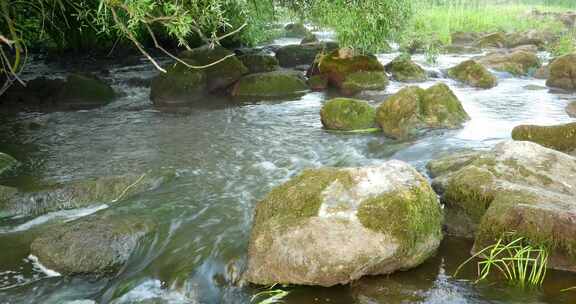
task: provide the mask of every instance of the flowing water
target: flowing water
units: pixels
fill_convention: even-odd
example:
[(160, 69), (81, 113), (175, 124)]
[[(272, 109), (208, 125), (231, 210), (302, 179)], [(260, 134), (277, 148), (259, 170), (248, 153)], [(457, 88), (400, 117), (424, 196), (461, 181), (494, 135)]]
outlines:
[[(420, 86), (427, 87), (438, 81), (445, 82), (453, 89), (472, 119), (460, 130), (432, 132), (421, 138), (410, 142), (396, 142), (379, 134), (349, 135), (328, 132), (322, 129), (318, 112), (331, 93), (310, 93), (294, 100), (240, 104), (215, 99), (205, 101), (215, 106), (170, 113), (157, 111), (150, 105), (148, 88), (126, 86), (127, 78), (148, 77), (157, 73), (143, 60), (140, 65), (112, 68), (106, 78), (124, 95), (112, 104), (96, 110), (45, 114), (32, 113), (0, 118), (0, 149), (17, 157), (23, 164), (16, 173), (3, 178), (2, 183), (26, 189), (51, 181), (65, 181), (82, 178), (144, 171), (164, 167), (177, 168), (178, 178), (158, 189), (115, 204), (95, 202), (93, 206), (79, 210), (52, 213), (36, 218), (23, 218), (16, 222), (0, 223), (0, 303), (249, 303), (257, 288), (239, 284), (242, 268), (245, 262), (252, 212), (257, 201), (273, 188), (306, 168), (328, 166), (362, 166), (381, 163), (389, 159), (400, 159), (408, 162), (424, 173), (426, 161), (457, 151), (469, 149), (489, 149), (502, 140), (509, 139), (513, 127), (522, 123), (553, 124), (571, 121), (563, 109), (576, 96), (551, 92), (545, 88), (543, 80), (512, 78), (499, 73), (499, 86), (489, 90), (479, 90), (464, 86), (447, 79), (434, 79)], [(501, 284), (473, 284), (473, 267), (456, 279), (452, 276), (457, 266), (467, 258), (471, 245), (470, 241), (446, 237), (437, 255), (416, 269), (387, 276), (365, 278), (350, 285), (330, 288), (292, 287), (287, 303), (576, 303), (576, 292), (559, 292), (564, 288), (576, 286), (576, 275), (562, 272), (550, 272), (542, 289), (526, 292)], [(30, 240), (47, 225), (72, 220), (96, 212), (107, 212), (114, 215), (135, 214), (154, 220), (160, 229), (144, 240), (118, 275), (105, 279), (85, 277), (63, 277), (42, 267), (29, 253)], [(431, 71), (447, 68), (470, 57), (442, 55), (437, 66), (427, 66), (422, 56), (414, 58)], [(407, 84), (393, 82), (384, 92), (365, 93), (361, 96), (375, 104)], [(63, 73), (56, 68), (33, 62), (28, 77), (43, 74), (58, 77)], [(379, 57), (385, 64), (396, 54), (386, 54)]]

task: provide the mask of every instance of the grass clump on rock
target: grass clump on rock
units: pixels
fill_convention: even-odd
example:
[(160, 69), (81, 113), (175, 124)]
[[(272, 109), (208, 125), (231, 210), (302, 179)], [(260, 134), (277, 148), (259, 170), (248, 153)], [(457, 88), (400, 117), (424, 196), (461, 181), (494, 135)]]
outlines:
[(376, 124), (375, 118), (376, 116), (376, 112), (374, 108), (364, 101), (346, 98), (337, 98), (328, 101), (322, 108), (320, 112), (321, 120), (323, 125), (326, 129), (333, 130), (349, 131), (358, 130), (363, 130), (373, 128)]

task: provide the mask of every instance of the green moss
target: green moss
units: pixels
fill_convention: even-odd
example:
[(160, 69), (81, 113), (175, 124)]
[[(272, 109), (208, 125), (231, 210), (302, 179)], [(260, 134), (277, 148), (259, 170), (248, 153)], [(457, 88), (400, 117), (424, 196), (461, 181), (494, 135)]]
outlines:
[(347, 95), (351, 95), (366, 90), (381, 90), (385, 89), (389, 81), (387, 76), (384, 72), (374, 71), (360, 71), (349, 74), (344, 81), (341, 86), (342, 91)]
[(359, 100), (344, 98), (337, 98), (328, 101), (322, 108), (320, 112), (321, 120), (324, 127), (331, 130), (341, 130), (346, 131), (368, 129), (375, 127), (375, 119), (376, 113), (375, 109), (366, 102)]
[[(203, 71), (196, 69), (191, 69), (182, 64), (178, 63), (171, 66), (167, 69), (167, 73), (162, 73), (152, 80), (150, 98), (156, 104), (164, 104), (185, 103), (203, 100), (206, 87), (206, 77)], [(198, 64), (190, 60), (186, 60), (191, 64)]]
[(468, 165), (475, 161), (481, 157), (481, 152), (464, 152), (430, 161), (426, 166), (429, 173), (432, 178), (451, 172), (455, 172)]
[(7, 154), (0, 152), (0, 174), (1, 174), (5, 171), (11, 168), (17, 164), (17, 160), (15, 159), (11, 156)]
[(324, 90), (327, 88), (328, 84), (328, 79), (325, 77), (321, 75), (314, 75), (309, 78), (308, 83), (308, 84), (312, 90), (319, 91)]
[(462, 169), (450, 178), (443, 197), (443, 201), (451, 208), (459, 209), (465, 213), (474, 223), (478, 223), (494, 199), (495, 195), (493, 188), (494, 184), (494, 176), (489, 170), (473, 166), (469, 166)]
[(232, 93), (233, 96), (243, 97), (272, 98), (295, 95), (304, 93), (309, 89), (306, 83), (302, 78), (300, 74), (295, 72), (275, 71), (276, 72), (259, 73), (246, 76), (241, 79), (235, 86)]
[(514, 140), (535, 142), (536, 143), (549, 148), (564, 152), (570, 152), (576, 150), (576, 123), (570, 123), (561, 125), (549, 126), (522, 125), (514, 128), (512, 132), (512, 137)]
[(250, 73), (258, 73), (274, 71), (278, 69), (279, 65), (278, 61), (275, 57), (267, 55), (259, 54), (250, 54), (239, 57), (240, 61), (247, 67)]
[(426, 80), (427, 76), (425, 70), (421, 67), (412, 61), (409, 56), (401, 56), (403, 55), (397, 57), (392, 61), (385, 66), (385, 70), (390, 73), (395, 80), (405, 82), (421, 82)]
[(475, 45), (482, 48), (491, 47), (497, 47), (499, 48), (504, 46), (506, 41), (506, 37), (504, 33), (498, 32), (494, 33), (491, 33), (479, 38), (475, 43)]
[(332, 83), (339, 85), (352, 73), (362, 71), (384, 71), (384, 67), (374, 55), (363, 55), (347, 56), (341, 57), (340, 50), (336, 50), (322, 57), (319, 62), (319, 69), (320, 73), (326, 75)]
[(442, 210), (436, 196), (430, 187), (426, 182), (422, 181), (421, 185), (406, 190), (390, 192), (367, 200), (362, 202), (358, 210), (357, 215), (361, 223), (367, 228), (382, 233), (389, 234), (395, 238), (400, 242), (401, 253), (414, 248), (417, 244), (425, 242), (432, 234), (440, 237), (443, 218)]
[(576, 90), (576, 53), (560, 56), (552, 62), (549, 67), (549, 72), (550, 74), (546, 83), (547, 86), (561, 88), (567, 90)]
[(547, 186), (552, 184), (555, 182), (551, 178), (545, 175), (535, 172), (520, 164), (519, 164), (517, 160), (512, 159), (508, 159), (503, 163), (507, 166), (513, 169), (512, 176), (508, 177), (510, 179), (515, 179), (518, 174), (524, 179), (531, 179), (531, 178), (535, 180), (543, 186)]
[(467, 60), (452, 68), (448, 69), (448, 75), (449, 77), (463, 82), (472, 86), (486, 89), (491, 88), (497, 85), (497, 81), (496, 77), (489, 72), (485, 67), (473, 60)]
[(285, 26), (285, 33), (286, 37), (294, 37), (296, 38), (300, 37), (304, 37), (311, 34), (309, 30), (306, 28), (304, 24), (300, 23), (290, 23)]
[(282, 47), (276, 51), (276, 57), (282, 67), (295, 67), (301, 65), (312, 65), (315, 61), (318, 54), (329, 52), (333, 50), (338, 47), (334, 43), (326, 42), (321, 43), (312, 44), (296, 45), (288, 45)]
[(111, 102), (115, 97), (114, 91), (110, 86), (95, 78), (90, 76), (77, 74), (73, 74), (68, 76), (66, 81), (63, 86), (60, 94), (58, 98), (62, 101), (77, 102), (93, 102), (105, 104)]

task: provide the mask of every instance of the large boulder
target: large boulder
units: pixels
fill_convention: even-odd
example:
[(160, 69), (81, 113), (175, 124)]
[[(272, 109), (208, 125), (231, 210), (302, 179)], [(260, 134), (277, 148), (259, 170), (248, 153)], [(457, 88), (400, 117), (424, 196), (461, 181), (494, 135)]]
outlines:
[(416, 136), (424, 130), (431, 129), (443, 129), (441, 128), (453, 129), (461, 127), (464, 122), (470, 119), (457, 97), (453, 93), (446, 84), (440, 83), (427, 89), (423, 89), (415, 86), (411, 86), (404, 88), (383, 102), (377, 109), (377, 121), (382, 128), (385, 135), (398, 139), (404, 139)]
[(572, 152), (576, 150), (576, 123), (569, 123), (560, 125), (548, 126), (526, 125), (521, 125), (514, 128), (512, 132), (512, 139), (520, 141), (531, 141), (552, 149), (564, 152)]
[(483, 57), (478, 58), (478, 62), (486, 66), (495, 70), (509, 73), (516, 76), (522, 76), (527, 75), (531, 72), (537, 70), (541, 65), (540, 61), (535, 53), (523, 51), (517, 51), (512, 53), (502, 52), (497, 52), (491, 53)]
[(206, 88), (209, 92), (213, 92), (225, 89), (233, 84), (245, 74), (248, 73), (248, 69), (244, 65), (231, 51), (219, 46), (212, 48), (207, 46), (197, 48), (181, 52), (179, 56), (181, 58), (185, 61), (190, 61), (199, 66), (209, 66), (202, 69), (206, 77)]
[(549, 69), (549, 77), (546, 83), (546, 85), (550, 87), (559, 88), (567, 90), (576, 90), (576, 53), (573, 54), (565, 55), (557, 58), (550, 64)]
[(475, 32), (454, 32), (452, 33), (451, 34), (451, 43), (454, 45), (462, 45), (471, 44), (479, 39), (481, 35)]
[(375, 56), (369, 55), (357, 55), (351, 51), (346, 49), (334, 50), (329, 54), (322, 56), (317, 67), (316, 73), (322, 75), (328, 79), (329, 84), (341, 90), (344, 94), (349, 95), (354, 94), (362, 90), (377, 90), (384, 89), (388, 83), (388, 79), (384, 71), (384, 67)]
[(11, 217), (15, 217), (38, 216), (49, 212), (86, 207), (93, 204), (110, 204), (133, 196), (142, 192), (152, 190), (176, 177), (175, 169), (162, 169), (160, 170), (153, 170), (140, 175), (129, 174), (117, 176), (103, 177), (74, 181), (55, 185), (43, 190), (35, 192), (20, 192), (10, 198), (0, 203), (0, 218)]
[(363, 276), (383, 274), (415, 267), (432, 255), (441, 241), (442, 210), (436, 197), (426, 180), (414, 168), (400, 161), (389, 161), (377, 167), (353, 168), (330, 168), (310, 169), (286, 183), (274, 189), (257, 205), (249, 246), (246, 279), (250, 282), (263, 285), (288, 284), (329, 286), (349, 283)]
[(248, 98), (275, 98), (288, 97), (302, 94), (308, 91), (309, 89), (301, 73), (293, 71), (275, 71), (273, 72), (259, 73), (247, 75), (238, 81), (232, 90), (232, 96)]
[(31, 244), (31, 254), (37, 257), (40, 263), (47, 268), (58, 272), (64, 275), (76, 275), (83, 274), (99, 276), (115, 275), (118, 271), (128, 260), (131, 254), (138, 246), (142, 239), (154, 231), (155, 225), (152, 221), (133, 216), (126, 216), (106, 217), (97, 215), (86, 219), (82, 219), (72, 223), (49, 228), (41, 233)]
[(337, 44), (329, 42), (325, 42), (321, 43), (317, 43), (298, 45), (287, 45), (280, 48), (276, 51), (276, 58), (278, 59), (280, 66), (289, 68), (304, 65), (312, 65), (316, 59), (318, 54), (325, 52), (329, 52), (337, 48), (338, 48)]
[(308, 29), (307, 29), (305, 25), (301, 23), (290, 23), (285, 26), (285, 35), (286, 37), (295, 38), (300, 38), (305, 37), (312, 34), (311, 33)]
[(346, 98), (336, 98), (326, 102), (323, 106), (320, 112), (321, 120), (324, 128), (331, 130), (340, 130), (344, 131), (363, 130), (373, 128), (376, 126), (376, 111), (371, 105), (364, 101)]
[[(190, 104), (204, 101), (206, 88), (206, 75), (202, 70), (190, 68), (180, 63), (176, 63), (168, 68), (166, 73), (162, 73), (153, 79), (151, 83), (151, 88), (150, 97), (153, 103), (158, 106), (166, 106), (182, 104)], [(188, 60), (189, 65), (193, 62)]]
[(389, 63), (385, 65), (385, 70), (392, 75), (392, 78), (398, 81), (405, 82), (422, 82), (427, 80), (426, 71), (421, 67), (417, 64), (413, 62), (409, 56), (401, 55), (393, 60)]
[(247, 67), (250, 73), (258, 73), (269, 72), (274, 71), (279, 69), (279, 63), (277, 59), (273, 56), (268, 55), (264, 54), (247, 54), (239, 57), (240, 61)]
[(475, 252), (494, 243), (506, 233), (514, 233), (513, 237), (524, 237), (530, 244), (547, 246), (551, 251), (550, 267), (576, 271), (576, 221), (576, 158), (560, 152), (529, 142), (509, 141), (499, 144), (491, 151), (452, 156), (430, 163), (443, 162), (428, 167), (444, 168), (437, 171), (432, 186), (438, 191), (445, 206), (447, 232), (452, 234), (475, 237)]
[(114, 90), (109, 85), (94, 77), (89, 75), (71, 74), (67, 78), (62, 87), (58, 96), (58, 102), (65, 104), (72, 109), (80, 109), (91, 108), (107, 104), (113, 100), (115, 96)]
[(509, 48), (515, 48), (519, 46), (532, 45), (536, 46), (539, 49), (543, 49), (547, 43), (553, 39), (553, 34), (536, 30), (530, 30), (522, 32), (516, 32), (510, 33), (506, 35), (506, 46)]
[(473, 60), (467, 60), (449, 69), (448, 69), (447, 73), (449, 77), (457, 80), (467, 84), (474, 87), (482, 88), (486, 89), (494, 87), (498, 84), (496, 77), (489, 72), (485, 67)]
[(0, 174), (10, 169), (17, 164), (17, 161), (11, 156), (7, 154), (0, 152)]
[(506, 44), (506, 36), (504, 33), (500, 32), (497, 32), (493, 33), (487, 34), (479, 38), (475, 41), (475, 45), (478, 47), (485, 48), (503, 48)]
[(576, 101), (573, 101), (566, 106), (566, 110), (567, 114), (571, 117), (576, 118)]

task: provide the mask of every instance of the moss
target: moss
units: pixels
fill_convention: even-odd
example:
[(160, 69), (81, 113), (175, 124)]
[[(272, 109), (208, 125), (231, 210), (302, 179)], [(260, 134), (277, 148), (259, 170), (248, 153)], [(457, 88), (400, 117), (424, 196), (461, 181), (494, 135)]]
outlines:
[(333, 43), (327, 42), (312, 44), (296, 45), (288, 45), (282, 47), (276, 51), (276, 57), (282, 67), (295, 67), (301, 65), (312, 65), (316, 59), (317, 55), (321, 53), (325, 53), (333, 50), (338, 46)]
[(495, 195), (493, 191), (494, 181), (494, 176), (489, 170), (473, 166), (469, 166), (462, 169), (450, 178), (443, 197), (443, 201), (451, 208), (459, 209), (465, 213), (474, 223), (478, 223), (494, 199)]
[(67, 79), (62, 88), (59, 97), (60, 101), (69, 102), (93, 102), (105, 104), (111, 102), (115, 97), (114, 91), (110, 86), (95, 78), (90, 76), (77, 74), (72, 74), (67, 77)]
[(392, 61), (385, 66), (385, 70), (389, 73), (391, 73), (393, 78), (398, 81), (407, 82), (421, 82), (426, 80), (427, 76), (425, 70), (421, 67), (412, 61), (409, 56), (401, 56), (403, 55), (397, 57)]
[(560, 56), (552, 62), (549, 67), (549, 74), (550, 74), (546, 83), (547, 86), (559, 88), (567, 90), (576, 90), (576, 53)]
[(494, 87), (497, 85), (497, 81), (496, 77), (489, 72), (485, 67), (473, 60), (467, 60), (452, 68), (448, 69), (448, 75), (449, 77), (463, 82), (472, 86), (486, 89)]
[(457, 153), (450, 156), (437, 159), (430, 161), (426, 166), (429, 173), (432, 178), (451, 172), (457, 171), (466, 166), (470, 164), (481, 156), (481, 152), (464, 152), (460, 153)]
[(7, 154), (0, 152), (0, 174), (8, 170), (17, 164), (17, 161), (11, 156)]
[[(519, 174), (524, 180), (532, 178), (537, 181), (540, 185), (547, 186), (552, 184), (555, 182), (551, 178), (545, 175), (535, 172), (520, 164), (519, 164), (517, 160), (513, 159), (508, 159), (504, 161), (505, 165), (513, 169), (512, 176), (506, 177), (509, 179), (515, 179)], [(545, 170), (547, 168), (542, 168)]]
[(491, 33), (479, 38), (475, 43), (475, 45), (482, 48), (491, 47), (497, 47), (499, 48), (504, 47), (506, 41), (506, 37), (504, 33), (498, 32), (494, 33)]
[(304, 24), (300, 23), (290, 23), (285, 26), (285, 33), (286, 37), (294, 37), (296, 38), (300, 37), (304, 37), (311, 34), (309, 30), (306, 28)]
[(357, 215), (361, 223), (367, 228), (379, 232), (391, 235), (400, 242), (400, 252), (404, 253), (413, 248), (418, 244), (424, 242), (432, 235), (440, 237), (443, 218), (442, 210), (436, 196), (428, 184), (424, 180), (421, 185), (413, 187), (409, 189), (391, 192), (372, 198), (362, 202), (358, 210)]
[[(186, 103), (198, 101), (203, 101), (206, 87), (206, 77), (203, 71), (196, 69), (191, 69), (182, 64), (178, 63), (167, 68), (167, 73), (162, 73), (152, 80), (150, 97), (154, 104), (161, 105), (180, 103)], [(191, 64), (198, 64), (190, 60), (186, 60)]]
[(267, 55), (259, 54), (250, 54), (239, 57), (240, 61), (247, 67), (250, 73), (258, 73), (274, 71), (279, 68), (279, 62), (275, 57)]
[(321, 75), (314, 75), (309, 78), (308, 83), (308, 84), (312, 90), (316, 91), (320, 91), (325, 90), (328, 86), (328, 79), (325, 77)]
[(337, 98), (328, 101), (322, 108), (320, 112), (321, 120), (323, 125), (326, 129), (347, 131), (356, 130), (369, 129), (375, 127), (375, 118), (376, 114), (375, 109), (366, 102), (359, 100), (344, 98)]
[(327, 55), (322, 57), (319, 63), (319, 70), (321, 74), (327, 75), (329, 81), (339, 87), (350, 74), (361, 71), (384, 71), (384, 67), (375, 56), (371, 55), (340, 56), (340, 50), (336, 50)]
[(387, 75), (383, 72), (375, 71), (358, 71), (360, 72), (355, 72), (348, 75), (343, 83), (342, 82), (341, 88), (345, 95), (350, 95), (355, 94), (361, 91), (368, 90), (381, 90), (385, 89), (388, 84), (388, 79)]
[(576, 150), (576, 123), (570, 123), (561, 125), (549, 126), (522, 125), (514, 128), (512, 132), (512, 137), (514, 140), (535, 142), (536, 143), (549, 148), (564, 152), (570, 152)]
[(256, 207), (254, 223), (255, 227), (273, 219), (277, 222), (289, 224), (299, 220), (317, 216), (322, 202), (322, 191), (333, 182), (337, 181), (347, 188), (353, 186), (353, 180), (349, 173), (343, 170), (335, 168), (325, 168), (321, 169), (312, 169), (303, 171), (300, 175), (281, 185), (273, 189)]
[(540, 67), (540, 60), (535, 53), (523, 51), (516, 51), (510, 54), (502, 53), (496, 53), (490, 54), (480, 60), (480, 62), (496, 70), (510, 73), (516, 76), (528, 75), (532, 71)]
[(240, 97), (272, 98), (295, 95), (303, 93), (309, 89), (306, 83), (302, 78), (300, 74), (295, 72), (276, 71), (272, 72), (252, 74), (244, 77), (237, 83), (233, 89), (232, 95)]

